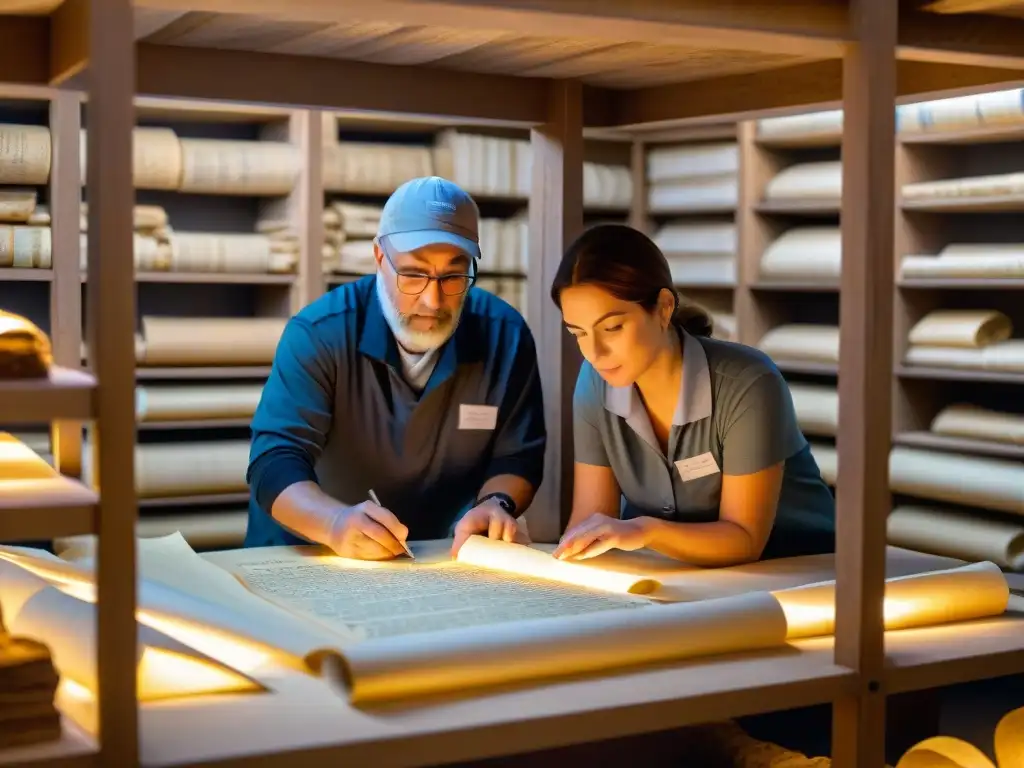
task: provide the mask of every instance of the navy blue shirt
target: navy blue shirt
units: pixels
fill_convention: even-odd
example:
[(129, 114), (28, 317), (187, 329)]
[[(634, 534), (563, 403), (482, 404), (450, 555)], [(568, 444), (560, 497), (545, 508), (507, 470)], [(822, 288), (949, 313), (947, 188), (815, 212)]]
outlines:
[(278, 494), (297, 481), (311, 480), (344, 505), (367, 500), (369, 488), (409, 529), (409, 540), (446, 538), (460, 515), (472, 506), (485, 482), (500, 474), (513, 474), (538, 487), (542, 479), (546, 436), (535, 343), (523, 317), (502, 300), (475, 287), (469, 291), (455, 332), (438, 353), (437, 362), (421, 394), (403, 379), (397, 343), (383, 315), (375, 289), (375, 275), (335, 288), (303, 309), (288, 322), (276, 352), (273, 366), (253, 419), (248, 481), (251, 489), (246, 547), (308, 543), (278, 524), (269, 513)]

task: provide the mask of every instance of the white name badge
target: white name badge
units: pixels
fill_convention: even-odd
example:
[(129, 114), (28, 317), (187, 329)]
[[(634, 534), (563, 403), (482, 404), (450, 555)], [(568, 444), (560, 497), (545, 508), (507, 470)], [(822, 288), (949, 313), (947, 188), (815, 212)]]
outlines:
[(720, 471), (716, 461), (712, 453), (708, 452), (694, 457), (685, 458), (675, 462), (677, 468), (683, 481), (685, 482), (714, 474)]
[(459, 419), (459, 430), (494, 430), (496, 426), (498, 410), (496, 406), (466, 404), (460, 404)]

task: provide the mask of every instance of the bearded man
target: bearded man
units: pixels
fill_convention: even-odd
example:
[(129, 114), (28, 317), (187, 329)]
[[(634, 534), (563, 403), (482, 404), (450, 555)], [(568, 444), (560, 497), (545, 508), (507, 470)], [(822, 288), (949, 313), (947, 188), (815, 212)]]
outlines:
[(407, 541), (453, 537), (453, 555), (469, 535), (480, 534), (511, 541), (517, 533), (516, 518), (528, 507), (542, 478), (546, 435), (535, 342), (522, 316), (500, 299), (473, 286), (480, 257), (478, 206), (466, 192), (450, 181), (428, 176), (399, 186), (384, 206), (374, 247), (377, 274), (338, 287), (301, 310), (287, 324), (253, 421), (248, 478), (251, 491), (246, 547), (318, 543), (345, 557), (379, 560), (403, 555)]

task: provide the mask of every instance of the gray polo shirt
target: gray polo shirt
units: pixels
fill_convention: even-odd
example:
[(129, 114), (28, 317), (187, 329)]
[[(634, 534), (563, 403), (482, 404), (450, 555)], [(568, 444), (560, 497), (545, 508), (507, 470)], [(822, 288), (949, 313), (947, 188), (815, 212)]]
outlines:
[(636, 388), (608, 386), (588, 362), (583, 364), (576, 386), (573, 411), (576, 462), (612, 468), (622, 492), (622, 518), (650, 516), (678, 522), (712, 522), (718, 520), (723, 475), (749, 475), (784, 461), (784, 476), (773, 530), (763, 555), (763, 559), (834, 551), (834, 501), (799, 428), (789, 388), (775, 365), (763, 352), (743, 345), (695, 336), (681, 331), (684, 363), (681, 386), (669, 437), (667, 455), (662, 451)]

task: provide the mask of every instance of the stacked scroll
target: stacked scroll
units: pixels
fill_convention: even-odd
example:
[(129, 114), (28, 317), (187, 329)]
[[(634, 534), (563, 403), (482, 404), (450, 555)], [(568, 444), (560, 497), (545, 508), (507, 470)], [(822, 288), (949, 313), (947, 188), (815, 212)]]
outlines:
[(896, 112), (897, 129), (901, 134), (947, 130), (962, 130), (1024, 122), (1024, 89), (1014, 89), (934, 100), (898, 106)]
[(928, 313), (911, 328), (908, 338), (909, 345), (904, 358), (906, 365), (998, 372), (1024, 372), (1024, 339), (1012, 339), (1013, 326), (1009, 317), (999, 311), (989, 310), (943, 309)]
[[(1024, 570), (1024, 463), (1012, 461), (897, 445), (890, 454), (890, 488), (893, 492), (950, 505), (942, 506), (899, 505), (889, 516), (888, 543), (917, 551), (963, 559), (987, 559), (1009, 569)], [(792, 382), (789, 386), (801, 431), (811, 440), (811, 449), (825, 481), (835, 484), (839, 463), (834, 445), (821, 442), (819, 438), (834, 438), (838, 428), (838, 394), (835, 387)], [(999, 413), (968, 404), (953, 404), (942, 409), (931, 422), (931, 434), (1004, 444), (1024, 446), (1024, 414)]]
[(834, 385), (811, 384), (791, 381), (788, 385), (800, 429), (809, 440), (811, 452), (826, 483), (834, 486), (837, 478), (838, 464), (835, 443), (823, 442), (823, 439), (835, 438), (838, 427), (838, 392)]
[[(896, 111), (897, 131), (902, 134), (970, 129), (1024, 122), (1024, 89), (1012, 89), (1000, 91), (947, 98), (897, 106)], [(766, 118), (757, 121), (758, 137), (768, 141), (781, 142), (800, 139), (807, 145), (814, 145), (816, 137), (830, 138), (841, 134), (843, 126), (843, 110), (827, 110), (803, 114)]]
[[(297, 147), (287, 142), (181, 138), (169, 127), (136, 127), (133, 132), (133, 182), (136, 189), (170, 190), (186, 193), (217, 195), (271, 196), (287, 195), (292, 191), (301, 171), (301, 153)], [(87, 162), (87, 135), (84, 129), (80, 133), (81, 156), (81, 180), (85, 185)]]
[(790, 364), (808, 363), (813, 364), (839, 365), (839, 327), (821, 324), (793, 323), (778, 326), (770, 330), (762, 337), (757, 346), (783, 368)]
[(383, 206), (337, 201), (326, 205), (323, 212), (323, 220), (325, 236), (323, 251), (323, 271), (352, 274), (369, 274), (375, 270), (373, 242), (377, 232)]
[[(531, 145), (527, 140), (468, 133), (454, 128), (440, 132), (433, 146), (388, 142), (336, 141), (326, 135), (324, 140), (323, 181), (326, 192), (388, 196), (396, 187), (413, 178), (435, 175), (450, 179), (476, 196), (521, 199), (527, 198), (531, 190)], [(586, 205), (628, 208), (632, 194), (632, 177), (628, 167), (584, 162), (584, 201)]]
[(778, 116), (760, 119), (757, 123), (757, 138), (766, 142), (786, 143), (789, 139), (798, 139), (806, 146), (837, 140), (841, 137), (843, 122), (843, 110), (826, 110), (802, 114)]
[(800, 226), (786, 231), (767, 246), (761, 258), (759, 266), (759, 278), (766, 283), (774, 281), (804, 281), (810, 283), (833, 284), (838, 282), (841, 272), (842, 237), (839, 226)]
[[(323, 213), (325, 232), (324, 271), (352, 274), (368, 274), (375, 271), (373, 240), (377, 233), (382, 207), (336, 200), (326, 206)], [(482, 258), (479, 266), (481, 271), (506, 275), (522, 275), (526, 273), (528, 262), (528, 220), (524, 211), (510, 218), (482, 218), (479, 223), (479, 235)]]
[[(470, 133), (455, 128), (440, 132), (432, 154), (434, 173), (454, 181), (474, 195), (521, 199), (529, 197), (532, 184), (532, 149), (529, 140), (508, 138)], [(601, 164), (585, 161), (583, 169), (583, 201), (586, 206), (629, 208), (632, 196), (632, 176), (628, 166)]]
[[(172, 499), (176, 497), (211, 496), (243, 493), (247, 491), (246, 475), (249, 451), (249, 439), (230, 440), (195, 440), (136, 444), (134, 455), (136, 493), (140, 500), (159, 499)], [(87, 444), (83, 449), (82, 480), (91, 486), (94, 481), (92, 453)]]
[[(134, 210), (134, 246), (135, 268), (142, 272), (197, 272), (247, 274), (288, 273), (296, 271), (300, 249), (293, 231), (275, 231), (251, 234), (207, 232), (185, 232), (174, 230), (170, 225), (166, 212), (162, 207), (150, 205), (135, 205)], [(80, 246), (80, 265), (83, 271), (87, 268), (87, 204), (82, 202)]]
[(0, 268), (51, 268), (52, 258), (50, 215), (46, 206), (38, 204), (38, 187), (48, 182), (51, 165), (51, 135), (47, 126), (12, 124), (1, 124), (0, 129), (0, 185), (11, 185), (0, 188)]
[(51, 741), (60, 738), (61, 732), (60, 714), (54, 704), (59, 678), (48, 647), (38, 640), (10, 634), (4, 627), (2, 612), (0, 612), (0, 749)]
[(905, 207), (924, 208), (931, 210), (954, 210), (969, 205), (982, 205), (997, 209), (1002, 205), (1006, 205), (1013, 209), (1024, 195), (1024, 173), (1010, 173), (946, 179), (905, 184), (902, 188), (902, 202)]
[(647, 201), (648, 211), (654, 214), (680, 212), (730, 212), (738, 205), (739, 189), (739, 151), (737, 142), (711, 142), (707, 143), (655, 147), (648, 151), (646, 161), (648, 186)]
[(287, 318), (269, 317), (192, 317), (142, 316), (141, 331), (136, 337), (136, 361), (139, 366), (179, 366), (183, 367), (210, 366), (228, 367), (233, 366), (268, 365), (272, 363), (277, 344), (287, 322)]
[(673, 220), (660, 227), (654, 234), (652, 238), (668, 260), (674, 282), (678, 285), (710, 285), (727, 287), (735, 284), (737, 277), (737, 228), (733, 222), (724, 222), (711, 219), (695, 219), (691, 220)]
[(946, 246), (936, 255), (905, 255), (900, 264), (900, 279), (1024, 279), (1024, 243), (954, 243)]
[(819, 161), (798, 163), (783, 169), (768, 181), (761, 204), (776, 207), (784, 206), (803, 207), (818, 210), (834, 210), (838, 212), (841, 204), (842, 180), (842, 161)]
[[(890, 488), (894, 493), (934, 502), (939, 506), (927, 506), (916, 503), (897, 506), (889, 515), (888, 538), (892, 544), (914, 550), (963, 558), (973, 558), (978, 553), (1003, 567), (1019, 571), (1024, 570), (1024, 462), (900, 446), (895, 446), (890, 455)], [(939, 414), (960, 421), (960, 428), (973, 421), (990, 434), (997, 425), (982, 415), (959, 409), (954, 413)], [(1010, 416), (1019, 430), (1022, 418)], [(1007, 433), (1015, 427), (1011, 423), (1003, 433)]]

